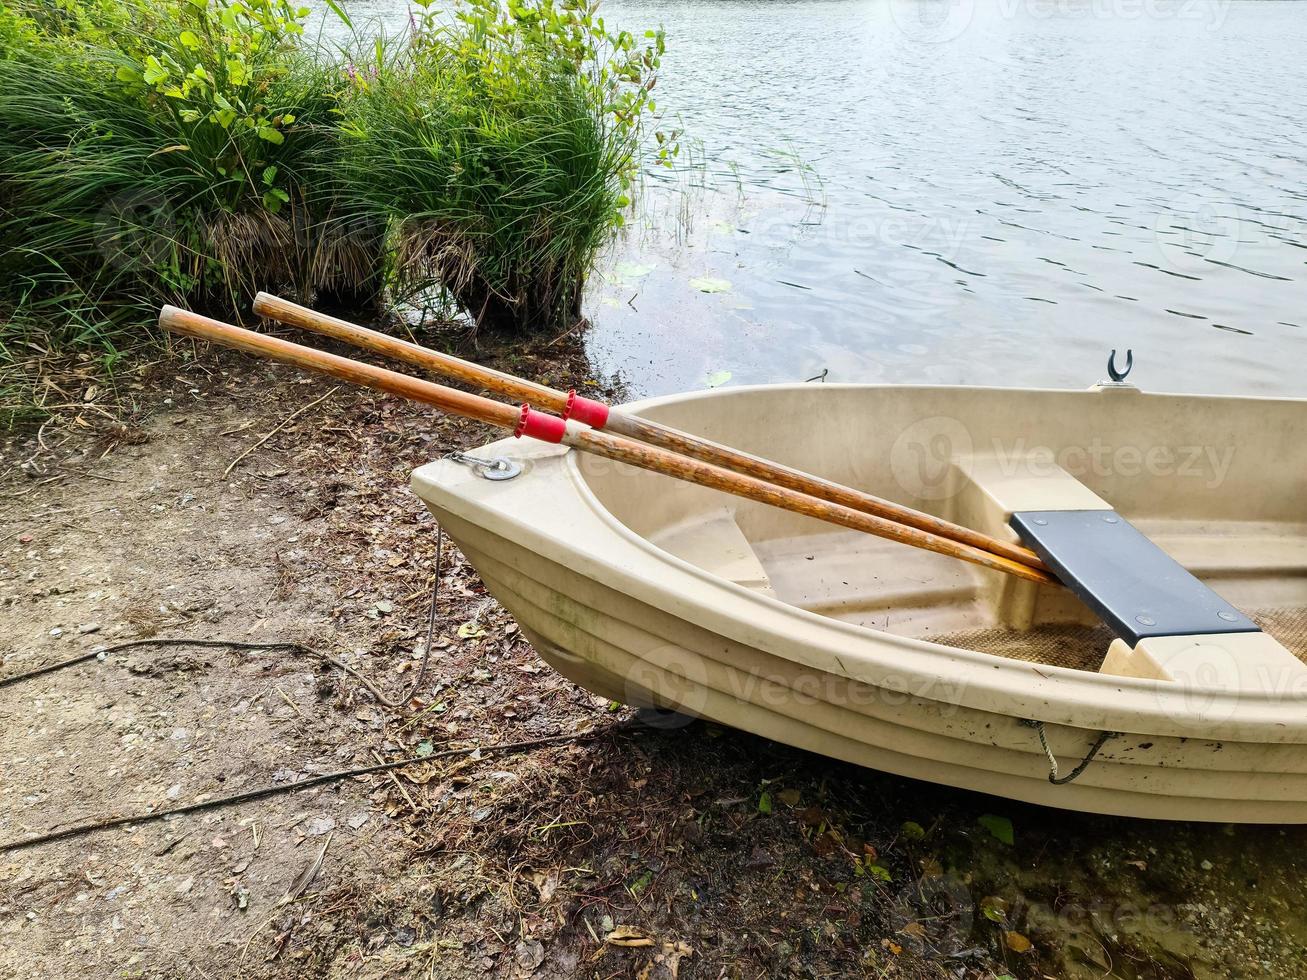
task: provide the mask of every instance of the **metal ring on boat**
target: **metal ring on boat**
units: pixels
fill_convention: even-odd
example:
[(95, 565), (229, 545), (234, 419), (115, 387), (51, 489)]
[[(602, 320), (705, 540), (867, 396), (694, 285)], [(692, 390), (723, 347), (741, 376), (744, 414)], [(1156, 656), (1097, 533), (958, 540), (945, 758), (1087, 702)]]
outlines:
[(505, 457), (496, 457), (492, 459), (486, 459), (465, 454), (458, 451), (451, 451), (443, 457), (477, 469), (483, 478), (494, 481), (503, 481), (510, 480), (518, 476), (522, 471), (522, 465)]

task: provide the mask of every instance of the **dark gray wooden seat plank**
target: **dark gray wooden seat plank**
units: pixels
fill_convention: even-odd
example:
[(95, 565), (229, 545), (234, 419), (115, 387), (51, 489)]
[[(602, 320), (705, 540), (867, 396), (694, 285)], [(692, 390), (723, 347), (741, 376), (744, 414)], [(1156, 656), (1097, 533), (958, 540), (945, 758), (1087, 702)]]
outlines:
[(1026, 545), (1036, 551), (1070, 589), (1095, 611), (1113, 631), (1133, 646), (1144, 637), (1257, 632), (1256, 624), (1181, 566), (1141, 532), (1113, 510), (1080, 510), (1076, 511), (1029, 511), (1014, 513), (1011, 523)]

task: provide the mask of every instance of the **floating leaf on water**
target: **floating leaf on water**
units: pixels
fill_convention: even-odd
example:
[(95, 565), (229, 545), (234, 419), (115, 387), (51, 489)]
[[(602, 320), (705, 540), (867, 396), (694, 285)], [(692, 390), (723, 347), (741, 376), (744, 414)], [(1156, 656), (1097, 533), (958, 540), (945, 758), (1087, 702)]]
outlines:
[(615, 276), (622, 280), (626, 280), (642, 278), (655, 270), (656, 266), (650, 263), (646, 263), (630, 261), (625, 261), (617, 264), (614, 270)]
[(711, 388), (717, 387), (730, 381), (732, 377), (732, 372), (724, 370), (719, 370), (708, 373), (705, 377), (705, 386)]
[(978, 819), (978, 824), (984, 828), (996, 839), (1005, 844), (1014, 845), (1014, 830), (1012, 821), (1008, 818), (991, 814), (983, 814)]
[(688, 282), (692, 288), (705, 293), (717, 293), (729, 291), (732, 284), (727, 280), (721, 278), (706, 276), (693, 278)]

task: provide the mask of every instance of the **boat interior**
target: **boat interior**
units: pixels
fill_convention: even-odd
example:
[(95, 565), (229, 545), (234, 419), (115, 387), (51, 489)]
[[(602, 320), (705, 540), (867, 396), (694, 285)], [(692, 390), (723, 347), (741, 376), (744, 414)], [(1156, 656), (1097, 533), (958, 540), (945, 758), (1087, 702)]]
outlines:
[[(1012, 515), (1028, 511), (1098, 511), (1119, 514), (1164, 553), (1247, 617), (1303, 664), (1307, 664), (1307, 494), (1302, 488), (1307, 402), (1144, 395), (1127, 385), (1063, 392), (813, 385), (739, 390), (738, 394), (668, 400), (642, 410), (651, 417), (1014, 542), (1022, 540), (1012, 526)], [(1125, 672), (1107, 656), (1118, 634), (1071, 589), (1025, 582), (996, 571), (650, 473), (591, 459), (576, 460), (582, 479), (617, 520), (664, 551), (717, 576), (812, 613), (876, 630), (993, 655), (1088, 671)], [(1117, 568), (1137, 558), (1124, 552)]]

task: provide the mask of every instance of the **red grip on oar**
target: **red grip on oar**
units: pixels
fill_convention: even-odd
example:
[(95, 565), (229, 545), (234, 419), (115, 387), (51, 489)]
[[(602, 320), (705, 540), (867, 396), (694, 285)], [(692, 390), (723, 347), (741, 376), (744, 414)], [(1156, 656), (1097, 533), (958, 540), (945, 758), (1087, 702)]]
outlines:
[(515, 437), (529, 436), (545, 442), (560, 443), (566, 431), (565, 419), (532, 410), (528, 403), (522, 403), (520, 418), (514, 432)]
[(574, 419), (596, 429), (602, 429), (607, 423), (610, 410), (607, 404), (578, 395), (574, 388), (568, 392), (568, 399), (562, 415), (563, 419)]

